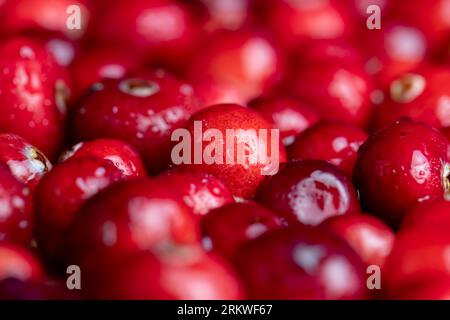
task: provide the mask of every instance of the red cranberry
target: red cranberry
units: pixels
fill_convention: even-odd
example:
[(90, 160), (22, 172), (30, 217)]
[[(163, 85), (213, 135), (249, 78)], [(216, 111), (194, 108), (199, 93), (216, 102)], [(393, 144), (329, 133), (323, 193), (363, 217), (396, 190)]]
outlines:
[(385, 93), (385, 99), (383, 103), (376, 108), (372, 122), (372, 127), (375, 129), (381, 128), (393, 122), (403, 116), (407, 116), (417, 121), (422, 121), (433, 127), (440, 128), (450, 125), (450, 109), (449, 105), (450, 99), (450, 90), (446, 85), (450, 80), (450, 71), (445, 68), (431, 68), (420, 71), (407, 73), (391, 81)]
[(330, 63), (319, 63), (306, 66), (297, 72), (292, 82), (291, 87), (293, 94), (297, 95), (301, 100), (315, 108), (323, 119), (333, 121), (343, 121), (355, 124), (359, 126), (365, 126), (368, 122), (372, 109), (370, 98), (373, 87), (372, 81), (360, 65), (356, 64), (332, 63), (330, 59)]
[(331, 218), (325, 221), (322, 225), (328, 228), (348, 244), (349, 244), (367, 265), (372, 265), (383, 266), (385, 260), (391, 251), (395, 238), (393, 231), (381, 221), (374, 217), (366, 214), (359, 215), (347, 215)]
[(26, 245), (31, 241), (32, 235), (33, 220), (32, 207), (32, 199), (30, 189), (16, 179), (10, 172), (7, 167), (2, 164), (0, 168), (0, 241), (10, 241), (20, 243)]
[(217, 104), (226, 103), (234, 103), (244, 105), (247, 103), (247, 98), (245, 94), (237, 87), (225, 81), (221, 80), (211, 77), (206, 77), (194, 80), (193, 85), (195, 89), (195, 92), (204, 106), (209, 106)]
[(0, 163), (6, 164), (9, 168), (14, 177), (32, 189), (34, 189), (41, 178), (51, 169), (51, 165), (49, 161), (42, 152), (30, 144), (24, 139), (14, 134), (0, 134)]
[(131, 54), (114, 47), (93, 47), (86, 50), (75, 60), (70, 69), (73, 82), (73, 94), (74, 98), (79, 98), (94, 84), (104, 79), (120, 79), (124, 77), (132, 70), (136, 69), (139, 64), (139, 60)]
[(341, 240), (319, 228), (297, 225), (298, 226), (272, 231), (267, 233), (243, 246), (239, 251), (236, 260), (237, 269), (247, 288), (249, 297), (253, 299), (357, 299), (365, 298), (365, 272), (363, 264), (357, 255)]
[(79, 208), (91, 197), (103, 189), (115, 182), (125, 179), (125, 176), (111, 163), (102, 159), (92, 158), (86, 158), (74, 159), (55, 166), (41, 181), (37, 187), (35, 196), (36, 216), (36, 233), (40, 249), (46, 256), (55, 261), (59, 261), (64, 257), (65, 251), (65, 240), (67, 233), (73, 222)]
[(294, 140), (296, 136), (319, 121), (320, 118), (317, 112), (312, 108), (292, 98), (272, 97), (270, 98), (263, 98), (254, 100), (248, 105), (253, 109), (259, 112), (265, 119), (271, 123), (273, 123), (276, 128), (280, 129), (280, 134), (285, 145), (290, 145)]
[[(42, 0), (38, 1), (30, 0), (16, 0), (12, 1), (4, 1), (0, 6), (0, 24), (2, 33), (10, 34), (27, 33), (34, 32), (62, 34), (70, 38), (80, 38), (85, 32), (89, 21), (90, 7), (89, 1), (83, 0), (77, 0), (76, 2), (69, 0)], [(80, 10), (81, 28), (68, 28), (67, 23), (69, 16), (67, 9), (72, 5), (77, 5)]]
[(163, 173), (152, 181), (173, 187), (174, 193), (178, 194), (180, 198), (188, 207), (192, 209), (193, 213), (200, 216), (205, 215), (212, 209), (219, 208), (226, 204), (233, 203), (234, 199), (231, 193), (222, 182), (210, 174), (201, 172), (193, 172), (178, 170), (173, 170)]
[(334, 166), (323, 161), (315, 160), (306, 160), (302, 161), (295, 161), (287, 163), (280, 171), (277, 175), (271, 177), (262, 183), (257, 192), (256, 199), (261, 203), (272, 209), (276, 213), (291, 223), (299, 222), (309, 225), (315, 225), (319, 224), (324, 220), (333, 216), (359, 212), (359, 206), (357, 194), (351, 182), (344, 173), (339, 170)]
[(243, 295), (240, 283), (229, 267), (220, 260), (207, 255), (197, 248), (187, 248), (183, 247), (162, 256), (157, 256), (147, 252), (140, 253), (124, 261), (111, 270), (101, 276), (101, 285), (97, 287), (94, 298), (109, 299), (132, 300), (171, 300), (175, 299), (180, 300), (230, 300), (241, 299)]
[(69, 291), (67, 288), (65, 283), (50, 281), (20, 281), (20, 280), (11, 278), (3, 281), (0, 284), (0, 299), (3, 300), (76, 300), (80, 298), (74, 291)]
[(204, 246), (208, 249), (220, 254), (225, 257), (231, 258), (239, 247), (248, 241), (256, 238), (268, 231), (282, 226), (280, 219), (271, 211), (253, 202), (246, 202), (242, 203), (237, 203), (229, 204), (218, 209), (214, 210), (204, 217), (202, 221), (202, 227), (204, 239)]
[(444, 229), (450, 226), (450, 201), (442, 200), (427, 202), (419, 204), (415, 206), (410, 210), (406, 213), (401, 226), (401, 230), (408, 230), (413, 228), (430, 227), (437, 229)]
[(354, 180), (360, 191), (361, 202), (364, 209), (378, 216), (393, 226), (397, 226), (406, 210), (420, 202), (442, 197), (449, 184), (447, 157), (447, 148), (448, 142), (440, 132), (422, 123), (416, 122), (406, 118), (402, 118), (390, 126), (376, 133), (372, 134), (359, 150), (354, 172)]
[(124, 140), (134, 146), (140, 153), (150, 173), (157, 173), (164, 169), (170, 161), (171, 144), (171, 135), (174, 129), (184, 126), (190, 115), (191, 111), (195, 111), (197, 101), (193, 94), (192, 87), (178, 80), (161, 70), (159, 70), (140, 78), (129, 78), (121, 80), (109, 80), (98, 86), (97, 90), (87, 97), (74, 112), (72, 124), (73, 134), (76, 140), (80, 141), (98, 138), (115, 138)]
[(194, 83), (206, 77), (233, 87), (239, 90), (240, 95), (244, 97), (247, 101), (258, 96), (274, 87), (280, 78), (283, 71), (282, 60), (279, 53), (273, 43), (267, 37), (256, 34), (245, 32), (228, 32), (218, 35), (212, 39), (202, 48), (199, 51), (192, 62), (189, 74)]
[(356, 159), (358, 149), (367, 138), (367, 134), (361, 129), (353, 125), (342, 123), (319, 123), (302, 133), (288, 149), (288, 154), (290, 159), (296, 159), (300, 160), (309, 159), (313, 159), (324, 160), (336, 166), (351, 177)]
[(304, 43), (310, 40), (335, 39), (346, 38), (352, 34), (354, 27), (353, 22), (350, 18), (349, 13), (340, 1), (311, 1), (274, 0), (263, 2), (263, 14), (266, 22), (273, 31), (280, 42), (289, 49), (300, 43)]
[(2, 88), (0, 95), (0, 107), (2, 114), (0, 121), (0, 131), (19, 134), (35, 145), (50, 158), (55, 156), (63, 136), (63, 122), (65, 115), (65, 98), (67, 93), (64, 80), (66, 76), (60, 67), (56, 65), (51, 55), (42, 47), (35, 42), (23, 38), (19, 38), (2, 43), (0, 47), (0, 81)]
[(69, 159), (74, 159), (81, 160), (86, 157), (94, 157), (99, 159), (103, 159), (111, 163), (122, 172), (122, 175), (132, 177), (142, 176), (146, 175), (144, 166), (137, 151), (131, 146), (123, 141), (111, 139), (97, 139), (91, 141), (81, 142), (77, 144), (63, 154), (61, 158), (62, 161), (66, 161)]
[(24, 281), (42, 280), (44, 273), (38, 260), (34, 256), (34, 255), (24, 248), (5, 243), (0, 243), (0, 281), (12, 278)]
[[(286, 158), (284, 146), (277, 141), (277, 150), (272, 150), (274, 141), (277, 137), (272, 130), (272, 126), (256, 112), (248, 108), (233, 104), (219, 104), (208, 108), (197, 113), (192, 116), (187, 126), (192, 141), (187, 143), (194, 155), (183, 156), (183, 167), (189, 170), (200, 172), (206, 172), (212, 174), (224, 183), (236, 197), (250, 197), (267, 175), (277, 170), (276, 158), (277, 154), (280, 162), (284, 162)], [(222, 139), (215, 141), (216, 151), (211, 152), (211, 142), (203, 142), (200, 147), (198, 143), (208, 132), (222, 135)], [(210, 159), (201, 159), (200, 163), (196, 159), (196, 152), (201, 156), (210, 154), (214, 159), (213, 163), (209, 164)], [(234, 135), (227, 138), (227, 130), (234, 130)], [(261, 133), (263, 129), (266, 134), (266, 141)], [(186, 157), (189, 163), (184, 162)]]
[(198, 225), (192, 213), (178, 198), (174, 191), (173, 186), (146, 179), (140, 179), (120, 183), (110, 187), (91, 199), (78, 213), (69, 236), (72, 260), (90, 272), (94, 272), (135, 252), (167, 246), (171, 244), (187, 244), (198, 243), (200, 239), (200, 233)]

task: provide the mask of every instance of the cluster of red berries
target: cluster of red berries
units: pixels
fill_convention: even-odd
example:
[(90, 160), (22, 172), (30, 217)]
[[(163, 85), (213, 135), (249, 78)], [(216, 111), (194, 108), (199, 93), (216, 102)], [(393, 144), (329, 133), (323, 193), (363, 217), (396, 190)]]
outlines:
[[(195, 0), (107, 0), (8, 0), (0, 2), (0, 299), (286, 299), (450, 299), (450, 146), (450, 35), (449, 0), (382, 1), (346, 0)], [(228, 129), (241, 130), (236, 139), (247, 143), (247, 152), (278, 154), (280, 169), (272, 176), (262, 175), (263, 160), (250, 163), (173, 163), (174, 131), (183, 128), (193, 133), (196, 123), (224, 134)], [(279, 144), (254, 147), (250, 131), (279, 129)], [(371, 3), (381, 8), (381, 29), (367, 28), (367, 8)], [(68, 266), (80, 271), (73, 287), (66, 283)], [(238, 158), (236, 150), (226, 150), (226, 157)], [(80, 19), (73, 29), (68, 27), (68, 19)], [(75, 5), (72, 18), (66, 8)]]

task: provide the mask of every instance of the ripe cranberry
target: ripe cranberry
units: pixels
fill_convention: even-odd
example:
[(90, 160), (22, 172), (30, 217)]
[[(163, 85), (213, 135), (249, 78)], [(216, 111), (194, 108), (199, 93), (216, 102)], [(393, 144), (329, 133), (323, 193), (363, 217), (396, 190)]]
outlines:
[(305, 43), (311, 40), (336, 39), (347, 38), (353, 33), (354, 25), (345, 6), (339, 1), (312, 1), (272, 0), (268, 1), (260, 2), (265, 22), (273, 31), (276, 37), (285, 47), (290, 48), (299, 44)]
[(116, 43), (122, 47), (127, 47), (132, 51), (144, 56), (148, 56), (153, 60), (158, 60), (170, 64), (178, 64), (185, 61), (197, 45), (198, 27), (187, 7), (178, 1), (170, 0), (134, 0), (127, 4), (124, 11), (123, 1), (111, 1), (102, 8), (102, 13), (98, 15), (93, 28), (96, 37), (106, 42)]
[(334, 165), (346, 173), (351, 177), (356, 159), (358, 149), (367, 138), (367, 134), (361, 129), (353, 125), (342, 123), (328, 123), (324, 122), (313, 126), (301, 134), (289, 148), (288, 153), (290, 159), (299, 159), (297, 160), (311, 159), (324, 160)]
[(11, 278), (0, 282), (0, 300), (76, 300), (80, 298), (75, 292), (68, 290), (65, 283), (52, 281), (21, 281), (17, 279)]
[(448, 105), (450, 93), (450, 89), (445, 85), (450, 81), (450, 71), (445, 68), (431, 68), (413, 72), (407, 73), (391, 81), (385, 93), (385, 101), (375, 109), (372, 126), (375, 129), (381, 128), (393, 122), (402, 116), (406, 116), (418, 121), (422, 121), (433, 127), (440, 128), (450, 125), (450, 109)]
[(42, 152), (30, 144), (24, 139), (14, 134), (8, 134), (0, 133), (0, 163), (7, 165), (15, 178), (25, 184), (33, 190), (41, 178), (51, 169), (51, 165), (49, 161)]
[(225, 257), (230, 258), (234, 255), (238, 248), (248, 241), (256, 238), (268, 231), (283, 226), (278, 216), (269, 210), (253, 202), (237, 203), (229, 204), (218, 209), (214, 210), (204, 217), (202, 221), (202, 227), (204, 239), (204, 244), (206, 248), (220, 254)]
[(38, 260), (34, 257), (32, 253), (25, 249), (11, 244), (4, 243), (0, 243), (0, 281), (12, 278), (24, 281), (42, 280), (44, 273)]
[(131, 54), (113, 47), (99, 47), (92, 47), (82, 52), (73, 63), (70, 68), (73, 84), (72, 88), (74, 92), (73, 94), (74, 98), (80, 98), (92, 85), (105, 79), (120, 79), (126, 76), (131, 70), (135, 70), (139, 64), (139, 60)]
[(272, 97), (270, 98), (263, 98), (252, 101), (249, 105), (251, 108), (257, 111), (268, 121), (274, 124), (274, 127), (280, 129), (280, 134), (285, 145), (290, 145), (299, 134), (319, 121), (320, 117), (316, 111), (310, 107), (292, 98)]
[(368, 122), (372, 109), (370, 98), (373, 88), (373, 84), (371, 79), (359, 64), (334, 63), (332, 58), (328, 63), (314, 63), (304, 67), (297, 72), (290, 86), (292, 92), (296, 95), (303, 101), (315, 108), (323, 119), (331, 121), (345, 121), (360, 126), (365, 126)]
[(94, 272), (118, 261), (122, 258), (136, 252), (177, 244), (187, 244), (198, 243), (200, 239), (200, 232), (199, 227), (192, 213), (178, 198), (174, 191), (173, 186), (163, 184), (158, 181), (140, 179), (120, 183), (112, 186), (92, 198), (78, 213), (69, 235), (71, 251), (71, 262), (75, 262), (90, 272)]
[(339, 170), (334, 166), (323, 161), (315, 160), (306, 160), (302, 161), (293, 161), (286, 164), (277, 175), (271, 177), (262, 183), (257, 192), (256, 199), (261, 203), (270, 208), (290, 223), (300, 222), (309, 225), (318, 225), (324, 220), (333, 216), (359, 212), (359, 206), (357, 194), (350, 180)]
[(10, 172), (7, 167), (1, 164), (0, 169), (0, 241), (9, 241), (16, 242), (21, 244), (28, 245), (32, 237), (33, 218), (32, 209), (32, 199), (29, 188), (17, 180)]
[[(33, 32), (62, 34), (69, 38), (79, 38), (85, 33), (90, 17), (90, 5), (89, 1), (83, 0), (77, 0), (76, 2), (69, 0), (42, 0), (38, 1), (30, 0), (15, 0), (13, 1), (3, 1), (0, 5), (0, 29), (3, 34), (14, 35), (20, 33), (28, 33)], [(67, 25), (69, 15), (67, 11), (71, 5), (77, 5), (80, 11), (80, 28), (68, 28)]]
[(239, 90), (239, 94), (244, 97), (247, 101), (258, 96), (274, 87), (280, 78), (283, 72), (282, 60), (279, 53), (271, 40), (264, 36), (257, 34), (246, 32), (226, 32), (218, 35), (208, 41), (203, 48), (200, 49), (191, 64), (189, 75), (193, 82), (197, 82), (206, 77), (233, 87)]
[(23, 38), (18, 38), (1, 43), (0, 48), (0, 82), (2, 89), (0, 93), (0, 109), (2, 113), (0, 120), (0, 131), (19, 134), (41, 150), (50, 158), (55, 156), (63, 136), (63, 123), (65, 116), (65, 97), (67, 93), (64, 80), (66, 76), (47, 51), (37, 43)]
[(168, 254), (160, 255), (155, 255), (149, 252), (140, 253), (126, 260), (101, 276), (100, 281), (101, 285), (97, 286), (93, 297), (102, 299), (139, 300), (171, 300), (175, 299), (180, 300), (230, 300), (241, 299), (243, 295), (240, 283), (228, 266), (216, 258), (207, 255), (197, 248), (186, 248), (182, 247)]
[(120, 170), (124, 176), (134, 177), (146, 175), (144, 166), (137, 151), (131, 146), (123, 141), (111, 139), (97, 139), (91, 141), (81, 142), (72, 147), (69, 151), (66, 151), (61, 157), (61, 161), (66, 161), (69, 159), (74, 159), (81, 160), (86, 157), (92, 157), (105, 160), (113, 164), (116, 168)]
[(192, 210), (195, 215), (206, 215), (210, 210), (222, 207), (224, 205), (235, 202), (233, 196), (231, 193), (222, 182), (210, 174), (202, 172), (193, 172), (178, 170), (171, 170), (163, 173), (154, 179), (153, 181), (172, 187), (175, 193), (179, 196), (180, 200), (184, 202)]
[(40, 250), (53, 261), (59, 261), (63, 258), (66, 251), (65, 244), (65, 240), (67, 233), (73, 222), (79, 208), (91, 197), (103, 189), (115, 182), (126, 179), (126, 176), (110, 162), (101, 159), (84, 157), (86, 158), (73, 159), (55, 166), (41, 181), (36, 189), (35, 199), (36, 213), (36, 234)]
[(149, 172), (154, 174), (164, 169), (170, 161), (171, 144), (171, 135), (174, 130), (185, 125), (190, 115), (197, 107), (197, 101), (193, 94), (192, 87), (174, 78), (160, 69), (159, 70), (138, 78), (130, 78), (119, 80), (106, 80), (74, 110), (72, 122), (73, 135), (76, 140), (81, 141), (99, 138), (115, 138), (124, 140), (134, 146), (140, 153)]
[(322, 225), (330, 230), (352, 247), (355, 251), (367, 265), (372, 265), (383, 266), (385, 260), (391, 251), (395, 238), (393, 231), (381, 221), (374, 217), (366, 214), (359, 215), (346, 215), (331, 218), (325, 221)]
[(205, 77), (200, 79), (194, 79), (193, 85), (195, 89), (195, 92), (204, 106), (209, 106), (217, 104), (226, 103), (234, 103), (244, 105), (247, 103), (247, 98), (245, 94), (239, 88), (228, 82), (211, 77)]
[[(187, 126), (192, 141), (187, 142), (192, 152), (187, 156), (183, 155), (183, 167), (188, 170), (213, 174), (227, 186), (234, 196), (241, 197), (250, 197), (265, 177), (264, 172), (270, 174), (278, 169), (274, 163), (277, 154), (280, 162), (284, 162), (286, 158), (284, 146), (277, 141), (277, 150), (273, 150), (273, 140), (278, 138), (272, 131), (272, 126), (256, 112), (248, 108), (233, 104), (219, 104), (198, 112), (192, 116)], [(210, 143), (205, 142), (198, 146), (198, 140), (203, 138), (207, 132), (214, 132), (222, 135), (222, 139), (217, 140), (216, 151), (212, 152)], [(201, 159), (200, 164), (196, 159), (196, 153), (203, 155), (211, 155), (214, 161), (209, 165), (210, 159)], [(234, 130), (234, 136), (227, 135), (227, 130)], [(260, 130), (265, 130), (266, 136), (266, 142)], [(198, 137), (197, 129), (201, 129), (202, 137)], [(185, 162), (186, 157), (189, 163)], [(200, 122), (200, 126), (196, 125)]]
[(360, 147), (354, 173), (354, 180), (360, 192), (361, 202), (364, 209), (378, 216), (395, 227), (401, 220), (405, 211), (420, 202), (442, 197), (449, 184), (447, 157), (447, 148), (448, 142), (440, 132), (422, 123), (416, 122), (406, 118), (402, 118), (390, 126), (371, 135), (365, 143)]
[(437, 200), (439, 201), (434, 201), (422, 203), (415, 206), (410, 210), (406, 213), (401, 225), (401, 230), (408, 230), (414, 228), (428, 227), (438, 229), (443, 229), (450, 226), (450, 201), (442, 200)]
[(313, 228), (301, 225), (295, 226), (269, 232), (241, 247), (235, 260), (237, 268), (248, 291), (249, 298), (254, 299), (358, 299), (365, 297), (365, 272), (363, 264), (357, 255), (340, 239), (320, 228)]

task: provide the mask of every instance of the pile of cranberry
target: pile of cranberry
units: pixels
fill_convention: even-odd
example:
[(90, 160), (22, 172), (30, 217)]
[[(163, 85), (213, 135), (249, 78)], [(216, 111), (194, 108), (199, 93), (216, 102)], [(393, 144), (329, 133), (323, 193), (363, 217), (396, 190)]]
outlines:
[[(450, 299), (450, 0), (128, 0), (8, 0), (0, 1), (0, 299)], [(182, 127), (193, 134), (197, 125), (224, 133), (229, 129), (241, 130), (237, 138), (248, 142), (247, 151), (277, 153), (280, 161), (279, 171), (269, 177), (260, 173), (266, 163), (173, 162), (174, 132)], [(249, 135), (251, 131), (279, 129), (279, 148), (269, 144), (256, 148)], [(375, 6), (381, 14), (381, 28), (367, 22)], [(226, 150), (226, 157), (237, 158), (236, 150)]]

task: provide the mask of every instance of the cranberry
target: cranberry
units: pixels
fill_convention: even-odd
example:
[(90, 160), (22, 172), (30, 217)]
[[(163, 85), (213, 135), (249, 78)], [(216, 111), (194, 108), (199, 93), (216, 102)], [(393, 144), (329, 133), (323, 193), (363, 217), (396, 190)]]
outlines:
[(2, 164), (0, 168), (0, 241), (10, 241), (20, 243), (26, 245), (31, 241), (32, 235), (33, 220), (32, 207), (32, 199), (29, 188), (17, 180), (10, 172), (7, 167)]
[(0, 133), (0, 163), (6, 164), (9, 168), (14, 177), (32, 189), (34, 189), (39, 181), (52, 167), (49, 161), (42, 152), (30, 144), (24, 139), (14, 134), (8, 134)]
[(257, 192), (256, 199), (261, 203), (272, 209), (276, 213), (283, 217), (287, 222), (294, 223), (298, 221), (304, 224), (313, 225), (319, 224), (324, 220), (333, 216), (359, 212), (359, 206), (357, 194), (351, 182), (344, 173), (339, 170), (334, 166), (323, 161), (315, 160), (305, 160), (303, 161), (293, 161), (286, 164), (277, 175), (271, 177), (262, 183)]
[(126, 76), (131, 70), (135, 70), (141, 62), (131, 54), (117, 49), (113, 47), (91, 47), (78, 56), (73, 63), (70, 68), (73, 84), (74, 97), (77, 98), (81, 97), (92, 85), (104, 79), (120, 79)]
[(192, 209), (193, 213), (200, 216), (205, 215), (212, 209), (219, 208), (226, 204), (233, 203), (234, 199), (231, 193), (222, 182), (210, 174), (201, 172), (193, 172), (178, 170), (172, 170), (161, 174), (161, 175), (152, 180), (168, 186), (172, 186), (175, 191), (179, 196), (181, 201), (183, 201), (188, 207)]
[(406, 213), (401, 226), (401, 230), (408, 230), (414, 228), (428, 227), (432, 227), (436, 229), (444, 229), (450, 225), (450, 201), (442, 200), (435, 201), (422, 203), (415, 206), (410, 210)]
[[(13, 1), (4, 1), (0, 6), (0, 24), (2, 33), (10, 34), (27, 33), (34, 32), (62, 34), (70, 38), (80, 38), (85, 32), (89, 21), (90, 7), (89, 1), (83, 0), (78, 0), (74, 2), (70, 0), (42, 0), (38, 1), (30, 0), (17, 0)], [(67, 10), (70, 5), (77, 5), (80, 10), (80, 15), (81, 21), (80, 28), (68, 28), (67, 23), (69, 16)]]
[(193, 85), (195, 89), (195, 92), (204, 106), (209, 106), (217, 104), (226, 103), (234, 103), (244, 105), (247, 103), (247, 98), (245, 94), (239, 88), (228, 82), (223, 80), (219, 80), (210, 76), (194, 80)]
[[(224, 183), (236, 197), (250, 197), (265, 177), (265, 173), (270, 174), (278, 169), (274, 160), (278, 154), (279, 162), (284, 162), (286, 158), (284, 147), (277, 141), (277, 150), (273, 150), (273, 140), (278, 138), (272, 131), (272, 126), (256, 112), (248, 108), (233, 104), (219, 104), (208, 108), (193, 115), (187, 125), (192, 141), (188, 144), (191, 150), (198, 153), (202, 156), (208, 152), (211, 147), (209, 143), (203, 143), (198, 147), (198, 139), (205, 138), (203, 134), (212, 130), (222, 135), (222, 139), (217, 138), (218, 146), (215, 154), (213, 163), (209, 164), (209, 159), (202, 159), (201, 163), (197, 162), (195, 153), (187, 156), (189, 163), (184, 162), (183, 167), (188, 170), (211, 173)], [(234, 135), (227, 138), (227, 130), (234, 130)], [(261, 129), (266, 131), (266, 142), (261, 134)], [(196, 133), (197, 129), (201, 129), (201, 133)], [(200, 126), (196, 125), (200, 121)], [(245, 152), (240, 152), (243, 148)], [(183, 160), (187, 157), (183, 155)]]
[(100, 284), (92, 297), (101, 299), (140, 300), (171, 300), (175, 299), (180, 300), (231, 300), (240, 299), (244, 296), (240, 283), (228, 266), (216, 258), (207, 255), (197, 248), (187, 248), (183, 247), (165, 255), (155, 255), (148, 252), (141, 253), (119, 264), (112, 270), (101, 276)]
[(189, 74), (193, 82), (201, 81), (204, 78), (211, 78), (215, 81), (222, 82), (238, 89), (241, 96), (245, 97), (247, 101), (258, 96), (274, 87), (279, 80), (283, 72), (282, 60), (279, 53), (271, 40), (265, 36), (248, 32), (224, 32), (210, 40), (204, 47), (200, 49), (191, 64)]
[(198, 39), (198, 27), (189, 10), (184, 4), (173, 0), (135, 0), (128, 3), (124, 11), (123, 1), (112, 1), (106, 4), (94, 23), (95, 36), (103, 41), (117, 44), (141, 55), (148, 56), (153, 60), (157, 60), (172, 65), (185, 61), (197, 45)]
[(249, 106), (260, 113), (265, 119), (271, 123), (273, 123), (276, 128), (280, 129), (280, 134), (285, 145), (290, 145), (294, 140), (296, 136), (319, 121), (320, 118), (317, 112), (312, 108), (292, 98), (274, 97), (262, 98), (252, 101)]
[(303, 132), (288, 149), (288, 154), (290, 159), (297, 159), (301, 160), (308, 159), (313, 159), (324, 160), (336, 166), (351, 177), (356, 159), (358, 149), (367, 138), (367, 134), (361, 129), (353, 125), (342, 123), (328, 123), (324, 122), (316, 125)]
[(381, 128), (393, 122), (404, 115), (417, 121), (421, 121), (437, 128), (441, 128), (450, 125), (449, 115), (450, 111), (448, 105), (450, 93), (450, 89), (447, 88), (446, 84), (450, 79), (450, 71), (445, 68), (430, 68), (419, 71), (407, 73), (391, 81), (385, 93), (385, 99), (383, 103), (376, 108), (372, 122), (372, 127), (375, 129)]
[(395, 238), (393, 231), (381, 221), (374, 217), (366, 214), (359, 215), (347, 215), (334, 217), (324, 221), (323, 226), (328, 228), (353, 248), (367, 265), (372, 265), (383, 266), (385, 260), (391, 251)]
[(44, 275), (42, 268), (39, 262), (32, 253), (25, 249), (11, 244), (4, 243), (0, 243), (0, 281), (12, 278), (24, 281), (31, 281), (35, 280), (37, 281), (42, 279)]
[(102, 266), (106, 266), (119, 260), (135, 252), (178, 244), (187, 244), (198, 243), (200, 239), (199, 227), (192, 213), (178, 198), (174, 191), (173, 186), (145, 179), (138, 179), (117, 184), (110, 187), (91, 199), (78, 213), (69, 235), (71, 251), (71, 259), (85, 269), (93, 273), (97, 270), (102, 270)]
[(64, 257), (65, 251), (65, 240), (67, 233), (75, 218), (78, 209), (91, 197), (103, 189), (116, 182), (127, 178), (111, 163), (102, 159), (92, 158), (84, 157), (86, 158), (74, 159), (55, 166), (41, 181), (37, 187), (35, 196), (36, 214), (36, 233), (38, 240), (40, 250), (53, 261), (60, 261)]
[(353, 33), (354, 25), (345, 6), (339, 1), (312, 1), (273, 0), (261, 2), (263, 16), (266, 24), (272, 29), (275, 34), (277, 39), (287, 48), (291, 48), (296, 45), (305, 43), (311, 40), (336, 39), (348, 38)]
[(358, 299), (365, 297), (365, 272), (363, 264), (357, 255), (343, 242), (338, 238), (320, 228), (313, 228), (301, 225), (295, 226), (269, 232), (243, 246), (239, 251), (235, 260), (237, 268), (247, 288), (249, 297), (253, 299)]
[(0, 107), (2, 114), (0, 121), (0, 131), (14, 133), (21, 135), (39, 148), (50, 158), (55, 156), (61, 142), (63, 134), (63, 122), (65, 115), (65, 98), (67, 93), (64, 80), (66, 76), (47, 51), (37, 43), (24, 38), (18, 38), (1, 43), (0, 49), (0, 83), (2, 87), (0, 94)]
[(402, 118), (390, 126), (371, 135), (359, 150), (354, 172), (354, 180), (359, 189), (363, 208), (376, 215), (395, 227), (401, 220), (406, 210), (420, 202), (442, 197), (449, 184), (448, 179), (447, 148), (448, 142), (440, 132), (422, 123), (416, 122), (406, 118)]
[(73, 135), (76, 140), (80, 141), (98, 138), (115, 138), (124, 140), (134, 146), (140, 153), (150, 173), (157, 173), (164, 169), (170, 161), (171, 144), (171, 135), (174, 129), (184, 126), (190, 115), (197, 107), (197, 102), (191, 86), (179, 81), (163, 71), (159, 70), (142, 77), (119, 80), (108, 80), (99, 85), (97, 89), (82, 102), (74, 112), (72, 122)]
[(76, 293), (68, 290), (65, 283), (52, 281), (21, 281), (17, 279), (11, 278), (0, 282), (0, 299), (3, 300), (76, 300), (80, 298)]
[(75, 159), (80, 160), (86, 157), (93, 157), (111, 162), (114, 166), (120, 170), (124, 176), (134, 177), (146, 175), (145, 169), (138, 153), (133, 147), (123, 141), (111, 139), (97, 139), (91, 141), (81, 142), (77, 144), (63, 154), (61, 158), (62, 161), (66, 161), (69, 159)]
[(314, 63), (304, 67), (297, 72), (290, 86), (293, 93), (298, 96), (301, 100), (315, 108), (323, 119), (333, 121), (343, 121), (355, 124), (359, 126), (365, 126), (368, 122), (372, 109), (370, 98), (373, 88), (373, 84), (371, 79), (359, 64), (336, 63), (332, 63), (333, 59), (326, 63)]
[(246, 202), (242, 203), (237, 203), (229, 204), (218, 209), (214, 210), (204, 217), (202, 221), (202, 227), (204, 239), (204, 244), (208, 250), (212, 250), (228, 258), (232, 257), (239, 247), (248, 241), (254, 239), (268, 231), (282, 226), (280, 219), (271, 211), (253, 202)]

